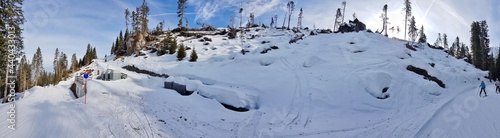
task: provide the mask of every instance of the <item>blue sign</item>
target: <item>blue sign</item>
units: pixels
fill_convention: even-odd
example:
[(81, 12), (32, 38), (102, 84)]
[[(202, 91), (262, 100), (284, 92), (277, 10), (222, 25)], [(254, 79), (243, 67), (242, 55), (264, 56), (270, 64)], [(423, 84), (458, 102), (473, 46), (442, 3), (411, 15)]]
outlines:
[(88, 77), (89, 77), (87, 72), (85, 72), (83, 76), (86, 80)]

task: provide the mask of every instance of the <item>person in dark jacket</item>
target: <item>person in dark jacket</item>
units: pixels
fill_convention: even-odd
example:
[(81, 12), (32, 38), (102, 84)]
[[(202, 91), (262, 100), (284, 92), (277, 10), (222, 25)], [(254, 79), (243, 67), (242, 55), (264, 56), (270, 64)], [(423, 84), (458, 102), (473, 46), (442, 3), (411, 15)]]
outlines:
[(480, 93), (479, 94), (481, 98), (481, 94), (484, 90), (485, 96), (486, 98), (487, 96), (487, 92), (486, 94), (485, 87), (486, 87), (484, 81), (482, 81), (479, 87), (481, 88)]

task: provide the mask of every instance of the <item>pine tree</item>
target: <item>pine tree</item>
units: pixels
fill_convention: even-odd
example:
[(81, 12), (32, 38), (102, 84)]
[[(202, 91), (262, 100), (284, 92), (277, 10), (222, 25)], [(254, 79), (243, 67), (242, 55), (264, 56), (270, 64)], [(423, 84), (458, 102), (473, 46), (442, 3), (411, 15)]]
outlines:
[[(389, 19), (387, 15), (387, 9), (388, 7), (386, 3), (383, 8), (383, 12), (381, 16), (383, 23), (383, 27), (382, 32), (386, 32), (385, 33), (386, 38), (388, 36), (387, 33), (388, 29), (387, 27), (388, 23), (388, 19)], [(422, 27), (423, 29), (423, 26)]]
[(56, 48), (56, 52), (54, 58), (53, 64), (54, 72), (55, 75), (54, 82), (50, 83), (52, 84), (56, 84), (59, 80), (61, 78), (59, 78), (61, 70), (60, 72), (60, 58), (62, 54), (61, 52), (60, 54), (58, 48)]
[(125, 17), (126, 29), (128, 30), (129, 21), (130, 17), (128, 16), (130, 16), (130, 12), (128, 8), (126, 8), (125, 11)]
[(70, 68), (71, 72), (75, 72), (78, 67), (78, 62), (75, 52), (72, 56), (71, 63), (71, 67)]
[(295, 6), (295, 5), (293, 1), (289, 1), (287, 5), (289, 17), (288, 15), (288, 25), (287, 29), (290, 29), (290, 22), (291, 16), (294, 10)]
[(461, 42), (460, 47), (459, 53), (457, 58), (460, 59), (467, 57), (466, 56), (466, 46), (463, 42), (462, 44)]
[[(63, 52), (60, 58), (59, 65), (59, 76), (57, 76), (55, 77), (59, 79), (59, 81), (64, 79), (68, 77), (68, 62), (67, 55), (64, 53)], [(56, 83), (57, 85), (57, 82)]]
[(420, 43), (427, 43), (427, 38), (425, 34), (423, 25), (422, 24), (419, 35), (420, 37), (418, 41)]
[(116, 50), (115, 43), (113, 42), (111, 49), (110, 54), (114, 54)]
[(144, 0), (142, 5), (141, 8), (141, 13), (142, 29), (142, 33), (148, 34), (148, 24), (149, 6), (147, 4), (146, 0)]
[(27, 74), (28, 76), (28, 69), (29, 71), (27, 64), (27, 59), (25, 55), (23, 55), (21, 59), (20, 64), (18, 68), (18, 87), (17, 87), (19, 92), (23, 92), (25, 91), (27, 87), (27, 83), (26, 83), (28, 79)]
[(249, 26), (247, 27), (252, 27), (255, 23), (254, 19), (255, 21), (255, 17), (253, 13), (250, 13), (249, 19), (250, 17)]
[[(168, 46), (169, 50), (169, 54), (171, 54), (171, 55), (176, 53), (177, 47), (177, 42), (175, 37), (174, 37), (169, 40), (171, 40)], [(168, 36), (167, 34), (167, 38), (168, 40)]]
[(38, 47), (36, 52), (33, 57), (32, 62), (32, 68), (31, 70), (33, 71), (31, 79), (32, 78), (34, 80), (33, 84), (36, 85), (40, 84), (39, 83), (38, 81), (42, 74), (44, 70), (43, 65), (43, 60), (42, 53), (40, 47)]
[(59, 73), (59, 69), (58, 67), (60, 54), (58, 49), (57, 47), (55, 52), (53, 64), (54, 71), (56, 75)]
[[(457, 57), (458, 57), (457, 54), (458, 53), (457, 49), (458, 49), (460, 45), (460, 41), (458, 35), (455, 40), (455, 42), (453, 42), (451, 47), (450, 48), (448, 53), (452, 56)], [(445, 34), (444, 36), (446, 36)]]
[(416, 27), (416, 22), (414, 17), (412, 16), (410, 20), (409, 28), (408, 32), (409, 38), (410, 36), (410, 41), (414, 42), (415, 41), (417, 37), (417, 33), (418, 29)]
[(500, 78), (500, 72), (498, 72), (498, 69), (500, 69), (500, 48), (497, 54), (497, 57), (495, 63), (495, 69), (493, 70), (497, 71), (495, 77), (496, 78), (498, 78), (496, 79)]
[(124, 43), (125, 45), (125, 40), (123, 39), (125, 39), (121, 30), (118, 39), (117, 37), (116, 47), (117, 51), (116, 49), (116, 53), (120, 54), (121, 57), (121, 53), (123, 52), (121, 52), (124, 48), (125, 47)]
[(404, 5), (404, 9), (403, 9), (405, 13), (405, 34), (404, 38), (406, 41), (406, 34), (407, 26), (409, 23), (408, 18), (413, 17), (411, 16), (412, 12), (411, 4), (410, 0), (405, 0)]
[(241, 8), (239, 9), (240, 17), (240, 23), (239, 27), (243, 26), (242, 25), (243, 15), (242, 16), (243, 8)]
[(190, 60), (188, 61), (192, 62), (196, 62), (198, 58), (195, 48), (193, 46), (193, 48), (192, 52), (190, 56)]
[(443, 33), (443, 37), (442, 41), (443, 43), (443, 47), (446, 49), (448, 49), (448, 45), (449, 47), (447, 37), (448, 36), (444, 33)]
[[(434, 42), (434, 46), (439, 47), (443, 46), (441, 44), (442, 42), (441, 35), (442, 34), (438, 33), (438, 36), (435, 43)], [(443, 49), (448, 50), (448, 48), (446, 47)]]
[(302, 23), (303, 15), (303, 11), (301, 7), (298, 17), (298, 29), (302, 29)]
[(275, 17), (271, 17), (270, 29), (271, 28), (273, 28), (275, 23), (274, 18)]
[(95, 46), (92, 51), (92, 59), (97, 59), (98, 58)]
[(345, 0), (343, 1), (342, 2), (343, 9), (342, 7), (343, 11), (342, 16), (343, 14), (342, 18), (342, 22), (340, 23), (344, 23), (345, 12), (346, 6), (346, 1)]
[(490, 54), (492, 55), (488, 55), (489, 70), (489, 74), (488, 78), (494, 80), (495, 76), (497, 76), (497, 73), (495, 65), (496, 65), (495, 62), (495, 60), (493, 56), (493, 53)]
[(335, 18), (333, 31), (336, 32), (336, 31), (338, 27), (339, 25), (340, 27), (340, 23), (341, 24), (339, 20), (340, 20), (340, 17), (342, 17), (341, 9), (339, 8), (338, 7), (336, 14), (336, 18)]
[[(23, 5), (23, 0), (0, 0), (0, 60), (0, 74), (4, 74), (6, 76), (0, 77), (0, 88), (4, 89), (2, 96), (4, 97), (8, 96), (8, 88), (6, 84), (9, 75), (9, 71), (6, 69), (9, 65), (8, 56), (11, 51), (14, 55), (14, 63), (18, 63), (17, 59), (21, 57), (24, 53), (23, 51), (24, 47), (24, 43), (22, 35), (23, 29), (19, 26), (22, 26), (26, 21), (24, 17), (22, 5)], [(13, 49), (8, 47), (9, 44), (7, 40), (13, 40), (17, 41)], [(13, 38), (8, 38), (9, 33), (12, 33), (17, 37)], [(2, 102), (6, 103), (8, 98), (3, 98)], [(15, 70), (14, 66), (12, 69)], [(10, 27), (15, 28), (11, 29)]]
[(179, 21), (178, 26), (181, 30), (183, 30), (182, 28), (184, 27), (183, 24), (184, 15), (187, 8), (186, 5), (187, 0), (178, 0), (178, 7), (177, 16), (179, 17)]
[[(488, 59), (488, 54), (490, 53), (490, 49), (489, 45), (490, 41), (488, 33), (488, 26), (485, 20), (484, 20), (480, 22), (481, 45), (482, 49), (483, 61), (491, 61), (489, 60)], [(483, 68), (489, 68), (487, 67), (491, 64), (487, 63), (483, 63)]]
[(177, 57), (178, 61), (179, 61), (183, 60), (186, 56), (186, 53), (185, 48), (182, 42), (179, 46), (179, 48), (177, 53)]

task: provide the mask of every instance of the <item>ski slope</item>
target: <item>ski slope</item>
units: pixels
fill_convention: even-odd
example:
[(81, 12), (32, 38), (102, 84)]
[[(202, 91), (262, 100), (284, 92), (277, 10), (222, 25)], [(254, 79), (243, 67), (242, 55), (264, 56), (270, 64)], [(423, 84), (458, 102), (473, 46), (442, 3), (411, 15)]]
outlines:
[[(74, 99), (68, 88), (74, 80), (68, 80), (46, 88), (36, 87), (26, 91), (16, 103), (18, 127), (14, 132), (7, 128), (9, 122), (1, 121), (0, 137), (396, 137), (500, 137), (497, 127), (500, 122), (500, 111), (495, 111), (495, 105), (500, 104), (500, 95), (494, 93), (493, 83), (487, 82), (488, 97), (482, 98), (478, 96), (479, 84), (487, 73), (476, 69), (462, 60), (455, 59), (442, 51), (424, 47), (413, 51), (405, 47), (406, 42), (387, 38), (382, 35), (364, 32), (340, 34), (323, 34), (310, 36), (308, 31), (302, 30), (305, 35), (304, 39), (290, 45), (288, 41), (296, 35), (290, 31), (258, 28), (246, 33), (244, 43), (237, 39), (232, 40), (222, 36), (205, 36), (214, 40), (207, 45), (197, 39), (178, 37), (178, 41), (197, 50), (199, 58), (197, 62), (177, 61), (175, 55), (158, 56), (145, 50), (146, 56), (128, 57), (106, 62), (101, 58), (87, 67), (102, 71), (109, 69), (117, 70), (128, 75), (127, 79), (112, 81), (102, 81), (94, 78), (88, 81), (88, 97), (85, 105), (82, 98)], [(163, 82), (170, 79), (177, 80), (196, 92), (189, 96), (182, 96), (174, 91), (163, 88)], [(443, 88), (413, 72), (405, 69), (409, 65), (424, 69), (431, 75), (440, 79), (447, 86)], [(133, 65), (141, 69), (172, 76), (167, 79), (140, 74), (122, 69), (125, 65)], [(250, 108), (248, 112), (237, 112), (224, 108), (221, 103)], [(262, 54), (261, 51), (272, 46), (279, 47)], [(8, 104), (2, 104), (0, 111), (8, 111)], [(245, 55), (241, 54), (242, 49), (248, 51)], [(6, 119), (8, 114), (0, 114)], [(187, 50), (188, 57), (192, 50)], [(381, 93), (385, 87), (387, 92)]]

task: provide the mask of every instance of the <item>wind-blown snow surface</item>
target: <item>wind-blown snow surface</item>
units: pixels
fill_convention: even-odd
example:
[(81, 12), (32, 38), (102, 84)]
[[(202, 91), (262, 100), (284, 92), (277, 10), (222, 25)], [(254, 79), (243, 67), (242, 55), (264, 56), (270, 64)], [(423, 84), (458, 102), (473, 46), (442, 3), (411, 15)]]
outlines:
[[(426, 47), (413, 52), (404, 46), (405, 42), (366, 32), (339, 34), (322, 34), (314, 36), (308, 36), (294, 44), (287, 43), (296, 35), (287, 31), (263, 29), (259, 31), (253, 29), (246, 35), (257, 35), (256, 39), (246, 39), (244, 43), (239, 40), (226, 40), (221, 36), (209, 36), (213, 41), (207, 46), (195, 39), (177, 38), (186, 45), (196, 48), (199, 57), (198, 62), (177, 61), (174, 55), (157, 56), (153, 53), (137, 57), (130, 57), (107, 62), (98, 60), (88, 67), (98, 70), (115, 69), (127, 74), (128, 79), (113, 81), (89, 80), (87, 104), (81, 104), (82, 98), (74, 100), (69, 91), (71, 80), (46, 88), (36, 87), (25, 92), (24, 97), (15, 103), (17, 107), (17, 129), (13, 131), (7, 129), (8, 122), (2, 121), (0, 125), (5, 127), (0, 130), (0, 137), (259, 137), (500, 137), (499, 129), (495, 126), (500, 123), (500, 113), (494, 106), (500, 104), (500, 96), (493, 93), (494, 89), (492, 83), (487, 82), (489, 97), (478, 98), (478, 85), (486, 73), (478, 70), (461, 60), (446, 56), (445, 52)], [(197, 91), (189, 96), (182, 96), (174, 91), (162, 88), (165, 78), (152, 77), (121, 69), (127, 65), (133, 65), (141, 69), (168, 74), (187, 85), (188, 89)], [(405, 69), (409, 64), (427, 70), (428, 74), (438, 78), (446, 84), (446, 88), (441, 88), (434, 82), (426, 80), (421, 76)], [(219, 103), (223, 103), (250, 108), (248, 112), (237, 112), (226, 109)], [(261, 51), (272, 46), (280, 47), (263, 54)], [(8, 111), (8, 104), (0, 105), (0, 111)], [(239, 52), (243, 49), (250, 51), (244, 55)], [(382, 89), (388, 88), (386, 93), (382, 93)], [(387, 95), (387, 99), (378, 99)], [(435, 63), (434, 68), (428, 63)]]

